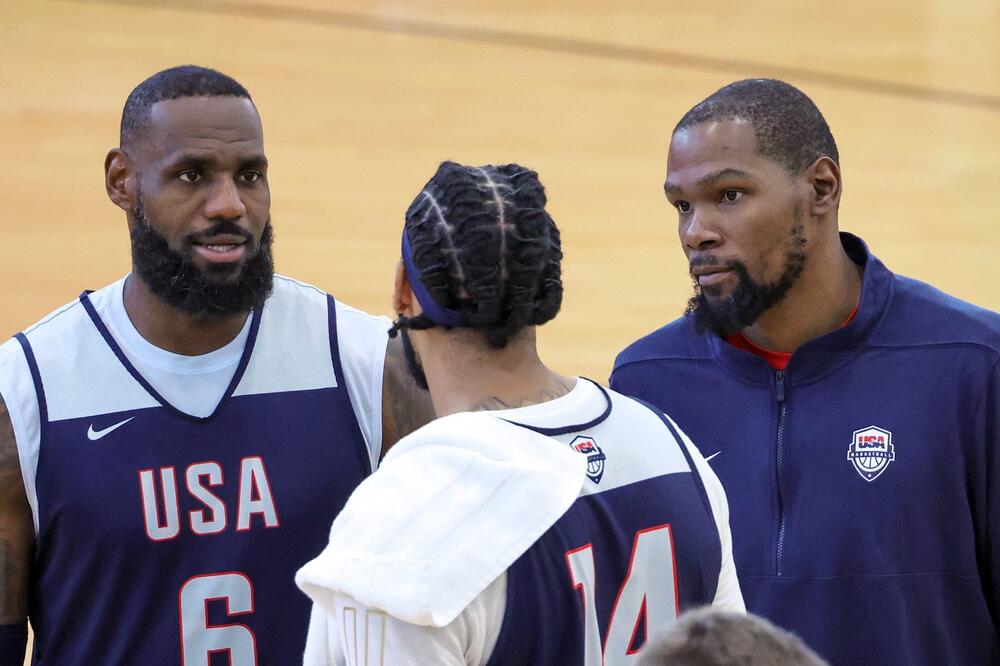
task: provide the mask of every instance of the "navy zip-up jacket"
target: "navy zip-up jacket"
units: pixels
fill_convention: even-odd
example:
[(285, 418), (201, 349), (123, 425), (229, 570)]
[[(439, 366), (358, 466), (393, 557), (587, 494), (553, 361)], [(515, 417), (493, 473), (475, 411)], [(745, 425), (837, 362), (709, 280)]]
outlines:
[(632, 344), (616, 360), (610, 386), (651, 403), (670, 414), (711, 461), (728, 494), (736, 564), (748, 609), (794, 631), (834, 665), (976, 665), (1000, 662), (1000, 315), (955, 299), (921, 282), (892, 274), (854, 235), (842, 234), (843, 247), (864, 270), (860, 307), (852, 323), (796, 349), (785, 371), (774, 372), (763, 359), (735, 348), (711, 333), (696, 334), (690, 317), (682, 317)]

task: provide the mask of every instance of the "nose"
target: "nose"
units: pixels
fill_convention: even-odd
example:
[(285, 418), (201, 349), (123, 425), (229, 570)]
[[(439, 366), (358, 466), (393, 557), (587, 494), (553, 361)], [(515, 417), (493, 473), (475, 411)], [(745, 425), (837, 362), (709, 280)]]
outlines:
[(703, 251), (715, 248), (721, 244), (722, 240), (721, 233), (709, 214), (695, 209), (680, 226), (680, 238), (685, 250), (698, 250)]
[(205, 215), (210, 219), (234, 220), (244, 217), (246, 213), (246, 208), (237, 185), (233, 179), (228, 177), (221, 177), (212, 186), (205, 208)]

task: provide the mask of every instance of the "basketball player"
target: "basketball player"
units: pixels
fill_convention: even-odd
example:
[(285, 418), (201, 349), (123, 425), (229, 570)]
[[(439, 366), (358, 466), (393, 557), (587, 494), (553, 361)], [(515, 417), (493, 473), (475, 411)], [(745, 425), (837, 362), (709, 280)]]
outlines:
[(695, 440), (721, 478), (731, 499), (736, 561), (749, 610), (795, 632), (834, 665), (988, 664), (1000, 661), (1000, 317), (888, 270), (858, 237), (837, 231), (842, 184), (837, 147), (823, 115), (803, 92), (778, 80), (747, 80), (727, 85), (690, 110), (675, 128), (669, 148), (665, 192), (678, 214), (680, 238), (696, 287), (686, 315), (629, 346), (617, 359), (611, 385), (668, 411)]
[(467, 167), (446, 161), (407, 210), (395, 290), (396, 329), (401, 333), (415, 376), (428, 385), (439, 419), (400, 442), (373, 476), (359, 487), (333, 525), (329, 547), (298, 573), (298, 582), (317, 603), (306, 651), (306, 664), (630, 664), (650, 633), (666, 626), (685, 608), (710, 603), (741, 612), (744, 608), (731, 558), (726, 499), (717, 479), (683, 433), (663, 414), (581, 378), (563, 376), (548, 368), (537, 356), (534, 328), (556, 316), (562, 299), (560, 236), (545, 208), (546, 196), (536, 174), (518, 165)]
[(128, 98), (122, 115), (120, 147), (110, 150), (105, 163), (107, 194), (126, 213), (132, 246), (132, 274), (97, 292), (85, 293), (0, 348), (0, 520), (0, 664), (21, 664), (27, 615), (35, 632), (34, 664), (50, 666), (81, 664), (291, 664), (300, 658), (310, 606), (293, 584), (295, 569), (324, 546), (330, 523), (356, 485), (375, 468), (383, 448), (429, 417), (429, 398), (409, 378), (401, 350), (386, 344), (389, 322), (343, 305), (319, 290), (272, 272), (270, 198), (260, 118), (248, 92), (232, 78), (208, 69), (190, 66), (164, 70), (141, 83)]

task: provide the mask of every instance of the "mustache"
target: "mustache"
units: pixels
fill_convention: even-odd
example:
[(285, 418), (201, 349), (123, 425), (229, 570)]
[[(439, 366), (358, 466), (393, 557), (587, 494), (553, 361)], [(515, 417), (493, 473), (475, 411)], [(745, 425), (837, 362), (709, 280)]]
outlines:
[(229, 235), (238, 236), (248, 243), (252, 242), (253, 238), (250, 232), (236, 223), (231, 221), (222, 221), (204, 230), (194, 233), (185, 236), (185, 241), (189, 243), (219, 235)]
[(689, 273), (693, 273), (697, 268), (706, 267), (722, 267), (737, 270), (746, 266), (742, 262), (736, 259), (722, 259), (710, 254), (706, 254), (697, 256), (689, 261)]

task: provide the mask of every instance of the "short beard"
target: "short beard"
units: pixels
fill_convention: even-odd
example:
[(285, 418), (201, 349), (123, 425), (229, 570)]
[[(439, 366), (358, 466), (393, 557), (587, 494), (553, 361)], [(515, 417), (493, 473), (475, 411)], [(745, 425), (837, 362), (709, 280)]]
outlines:
[(413, 347), (409, 335), (409, 330), (405, 327), (400, 328), (401, 341), (409, 373), (419, 388), (429, 390), (425, 373)]
[[(248, 312), (261, 309), (272, 291), (274, 270), (272, 251), (273, 234), (269, 217), (258, 245), (242, 266), (220, 265), (211, 267), (209, 271), (202, 271), (187, 257), (171, 248), (166, 238), (159, 234), (146, 218), (140, 194), (134, 207), (135, 224), (130, 235), (134, 270), (153, 293), (175, 309), (196, 316), (217, 316)], [(242, 236), (250, 242), (246, 231), (234, 223), (223, 221), (206, 231), (207, 235), (229, 234)], [(226, 275), (238, 272), (234, 279)]]
[(795, 237), (794, 248), (787, 253), (780, 277), (774, 282), (760, 284), (752, 279), (745, 264), (737, 260), (731, 260), (725, 263), (726, 267), (734, 272), (738, 278), (738, 284), (729, 296), (713, 301), (704, 296), (696, 277), (694, 281), (695, 292), (688, 302), (684, 315), (692, 315), (695, 328), (699, 334), (711, 331), (723, 338), (738, 332), (755, 323), (760, 316), (783, 300), (803, 271), (807, 258), (804, 248), (805, 241), (801, 237), (801, 226), (792, 232)]

